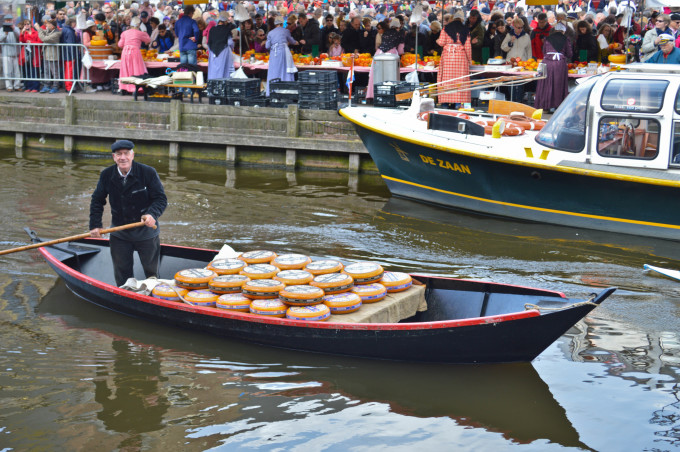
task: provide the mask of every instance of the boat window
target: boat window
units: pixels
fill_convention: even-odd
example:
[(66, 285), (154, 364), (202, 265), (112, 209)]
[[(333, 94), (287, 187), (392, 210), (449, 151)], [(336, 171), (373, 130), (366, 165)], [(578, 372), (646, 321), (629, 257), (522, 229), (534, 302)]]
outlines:
[(590, 93), (595, 83), (600, 78), (596, 76), (592, 76), (584, 82), (576, 87), (562, 103), (545, 126), (536, 136), (536, 141), (540, 144), (561, 150), (572, 152), (578, 152), (582, 151), (585, 145), (586, 133), (586, 109)]
[(680, 167), (680, 122), (675, 122), (673, 129), (673, 146), (671, 152), (670, 161), (670, 165), (674, 167)]
[(646, 119), (615, 116), (606, 116), (600, 120), (598, 126), (598, 139), (597, 150), (600, 155), (608, 157), (651, 160), (657, 157), (658, 151), (660, 128), (660, 123), (654, 119)]
[(659, 80), (614, 79), (608, 82), (605, 87), (602, 96), (601, 105), (604, 110), (611, 111), (637, 112), (648, 113), (655, 113), (661, 110), (666, 89), (669, 85), (669, 81)]

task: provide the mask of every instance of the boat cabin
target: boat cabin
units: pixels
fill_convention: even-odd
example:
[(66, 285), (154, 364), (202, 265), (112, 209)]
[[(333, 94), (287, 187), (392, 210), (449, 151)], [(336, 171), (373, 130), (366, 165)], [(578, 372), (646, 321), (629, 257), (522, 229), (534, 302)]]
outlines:
[(560, 106), (546, 126), (536, 135), (536, 141), (543, 146), (580, 155), (573, 160), (581, 160), (584, 156), (586, 162), (607, 165), (659, 169), (680, 168), (680, 65), (638, 64), (626, 65), (627, 71), (613, 72), (587, 78), (575, 88)]

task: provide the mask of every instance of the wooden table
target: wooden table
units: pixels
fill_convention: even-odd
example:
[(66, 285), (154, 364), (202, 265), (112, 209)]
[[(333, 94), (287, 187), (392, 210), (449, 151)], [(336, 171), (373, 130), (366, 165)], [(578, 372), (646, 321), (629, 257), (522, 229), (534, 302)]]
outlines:
[(180, 88), (182, 89), (187, 88), (191, 90), (191, 95), (190, 100), (192, 104), (194, 102), (193, 98), (193, 94), (197, 93), (198, 95), (199, 103), (202, 103), (203, 95), (203, 91), (207, 84), (198, 85), (194, 84), (176, 84), (172, 83), (170, 84), (162, 85), (155, 87), (151, 87), (147, 85), (135, 85), (136, 89), (134, 91), (133, 98), (136, 102), (138, 98), (138, 92), (141, 88), (144, 97), (144, 101), (149, 101), (149, 94), (154, 92), (158, 88), (162, 87), (175, 89)]

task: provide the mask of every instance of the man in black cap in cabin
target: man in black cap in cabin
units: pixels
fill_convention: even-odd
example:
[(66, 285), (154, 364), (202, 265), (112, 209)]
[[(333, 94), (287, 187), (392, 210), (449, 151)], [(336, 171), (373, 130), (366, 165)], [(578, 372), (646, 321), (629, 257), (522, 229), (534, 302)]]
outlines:
[(157, 277), (160, 258), (160, 240), (157, 220), (163, 213), (167, 205), (167, 200), (162, 183), (154, 168), (134, 161), (134, 144), (128, 140), (118, 140), (111, 146), (114, 164), (102, 171), (96, 188), (91, 197), (90, 212), (90, 233), (92, 237), (101, 237), (102, 217), (107, 197), (111, 207), (112, 226), (121, 226), (126, 224), (144, 221), (144, 226), (111, 233), (110, 240), (110, 250), (114, 267), (114, 275), (117, 286), (122, 286), (128, 279), (133, 277), (133, 252), (137, 250), (146, 277)]

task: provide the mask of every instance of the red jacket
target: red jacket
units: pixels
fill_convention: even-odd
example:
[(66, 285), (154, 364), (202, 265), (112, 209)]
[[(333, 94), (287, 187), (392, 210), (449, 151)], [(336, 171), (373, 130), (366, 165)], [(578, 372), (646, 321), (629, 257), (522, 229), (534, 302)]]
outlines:
[(552, 28), (550, 24), (547, 24), (545, 28), (541, 29), (537, 27), (530, 33), (531, 41), (532, 55), (534, 59), (543, 59), (543, 43), (544, 39), (548, 37), (549, 33)]
[[(19, 56), (19, 64), (23, 66), (25, 64), (26, 58), (25, 51), (26, 47), (30, 47), (31, 52), (33, 56), (32, 61), (33, 67), (41, 67), (41, 56), (42, 46), (22, 46), (20, 55)], [(20, 43), (29, 43), (38, 44), (42, 43), (39, 37), (38, 31), (32, 28), (27, 32), (22, 32), (20, 35)]]

